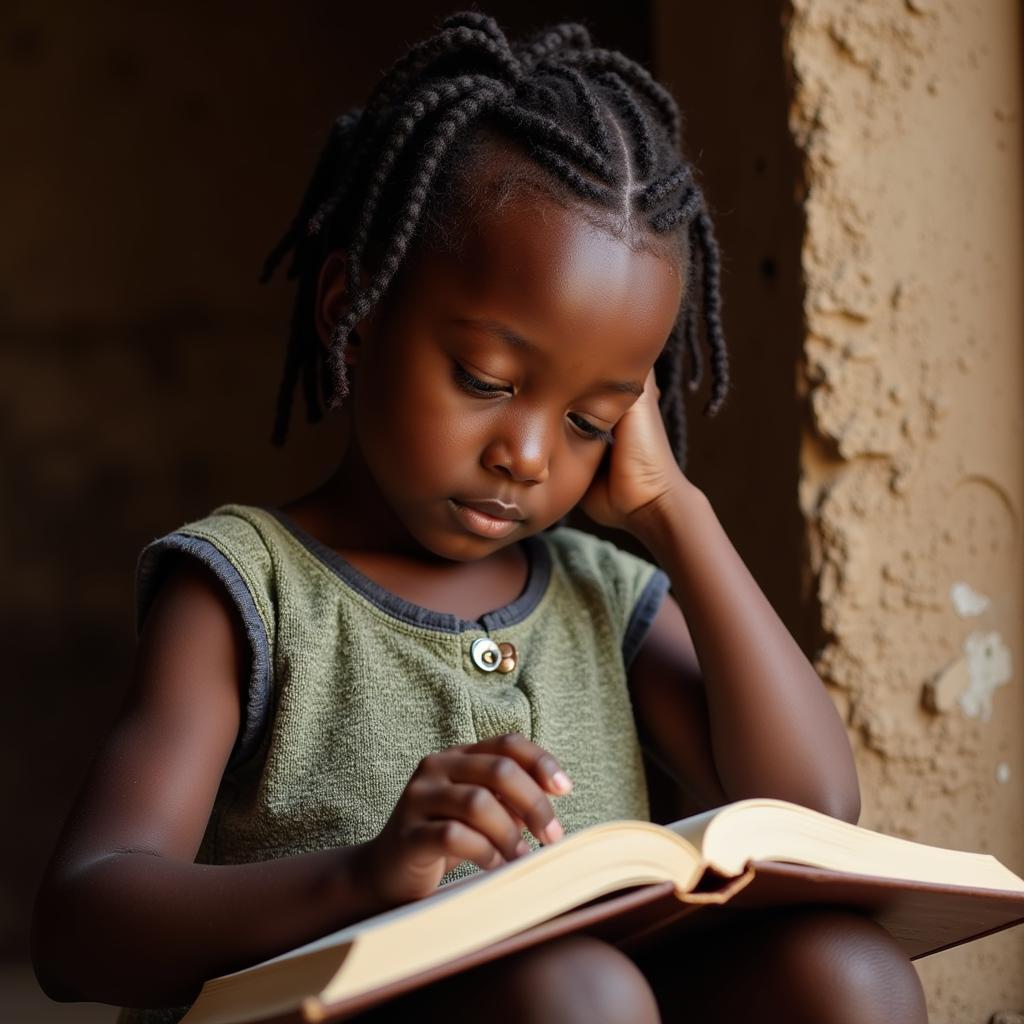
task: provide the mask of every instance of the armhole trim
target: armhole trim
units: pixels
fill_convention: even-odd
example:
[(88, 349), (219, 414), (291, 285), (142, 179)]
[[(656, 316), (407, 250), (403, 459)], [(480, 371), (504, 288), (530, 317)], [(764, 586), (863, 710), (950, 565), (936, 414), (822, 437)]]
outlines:
[(240, 616), (251, 653), (250, 675), (241, 697), (242, 720), (238, 736), (227, 763), (225, 773), (236, 769), (247, 761), (258, 749), (269, 717), (270, 697), (270, 659), (267, 632), (250, 590), (233, 564), (212, 542), (181, 532), (176, 532), (151, 543), (140, 556), (137, 573), (136, 628), (139, 632), (162, 578), (161, 565), (166, 554), (175, 553), (186, 555), (198, 561), (212, 572), (226, 590)]
[(622, 647), (623, 664), (628, 669), (651, 625), (670, 586), (670, 581), (666, 573), (661, 568), (655, 568), (640, 594), (631, 614), (624, 636)]

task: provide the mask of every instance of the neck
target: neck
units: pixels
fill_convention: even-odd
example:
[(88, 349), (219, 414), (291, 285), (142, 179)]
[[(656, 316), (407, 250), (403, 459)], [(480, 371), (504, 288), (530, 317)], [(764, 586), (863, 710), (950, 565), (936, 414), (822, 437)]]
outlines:
[(414, 539), (384, 498), (366, 464), (361, 449), (349, 433), (349, 440), (340, 463), (331, 475), (312, 492), (285, 507), (284, 511), (295, 518), (309, 532), (326, 545), (338, 551), (357, 551), (401, 556), (432, 567), (453, 566), (457, 564), (448, 559), (441, 558), (426, 549)]

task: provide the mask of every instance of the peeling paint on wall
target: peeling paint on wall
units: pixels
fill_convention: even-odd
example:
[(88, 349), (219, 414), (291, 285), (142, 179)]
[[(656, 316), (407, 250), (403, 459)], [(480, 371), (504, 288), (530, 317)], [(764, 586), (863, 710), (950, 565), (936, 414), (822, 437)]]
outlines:
[(1011, 655), (998, 632), (973, 632), (966, 640), (964, 646), (969, 678), (969, 686), (959, 699), (959, 704), (967, 716), (987, 722), (991, 719), (993, 704), (993, 690), (1009, 682), (1012, 674)]
[(958, 706), (966, 716), (986, 722), (991, 719), (993, 707), (993, 690), (1009, 682), (1012, 676), (1012, 657), (999, 632), (972, 632), (964, 642), (964, 655), (948, 665), (925, 684), (924, 703), (931, 711), (947, 712)]
[(958, 615), (965, 618), (977, 616), (988, 610), (991, 605), (990, 599), (974, 590), (966, 582), (956, 582), (950, 589), (950, 599)]
[[(1014, 0), (790, 0), (786, 42), (793, 80), (791, 131), (804, 156), (806, 230), (802, 258), (806, 326), (799, 388), (809, 410), (801, 447), (800, 503), (807, 525), (812, 577), (825, 641), (816, 663), (851, 731), (862, 779), (863, 825), (945, 846), (988, 851), (1024, 874), (1024, 688), (1010, 684), (1013, 660), (1019, 658), (1024, 611), (1021, 539), (1024, 349), (1021, 93), (1021, 10)], [(944, 952), (919, 964), (933, 1021), (983, 1020), (1004, 1006), (1024, 1006), (1024, 929)]]

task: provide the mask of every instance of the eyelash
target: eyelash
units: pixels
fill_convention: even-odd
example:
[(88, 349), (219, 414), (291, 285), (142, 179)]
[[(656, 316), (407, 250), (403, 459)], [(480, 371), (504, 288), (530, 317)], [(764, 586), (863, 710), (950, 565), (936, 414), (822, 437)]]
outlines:
[[(470, 374), (460, 365), (456, 363), (453, 366), (453, 375), (458, 386), (467, 392), (478, 396), (499, 393), (506, 393), (507, 389), (482, 381)], [(611, 432), (602, 430), (581, 419), (575, 423), (590, 439), (604, 442), (610, 445), (614, 443), (614, 437)]]

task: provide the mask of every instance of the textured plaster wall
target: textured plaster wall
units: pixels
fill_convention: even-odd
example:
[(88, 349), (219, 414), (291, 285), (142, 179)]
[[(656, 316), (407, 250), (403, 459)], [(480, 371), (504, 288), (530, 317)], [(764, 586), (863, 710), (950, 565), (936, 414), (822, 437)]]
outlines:
[[(791, 0), (786, 41), (794, 82), (791, 129), (805, 157), (806, 227), (803, 250), (806, 332), (799, 382), (808, 408), (801, 453), (800, 502), (811, 544), (810, 565), (824, 639), (819, 665), (854, 739), (862, 783), (863, 825), (924, 842), (989, 852), (1024, 875), (1024, 695), (1021, 682), (1022, 282), (1021, 11), (1014, 0)], [(934, 1022), (983, 1022), (996, 1009), (1024, 1010), (1024, 929), (1015, 929), (932, 957), (919, 964)]]

